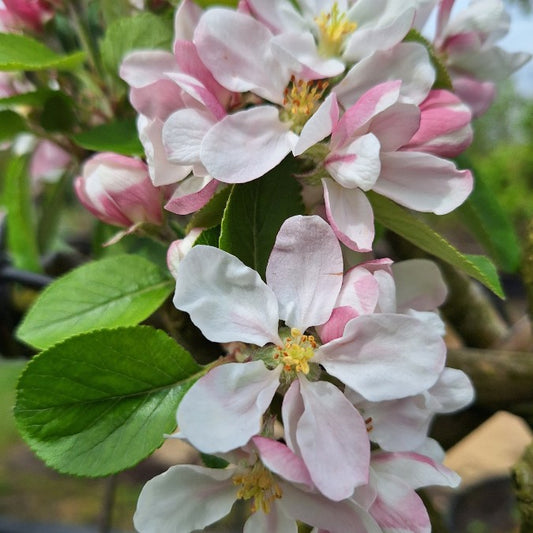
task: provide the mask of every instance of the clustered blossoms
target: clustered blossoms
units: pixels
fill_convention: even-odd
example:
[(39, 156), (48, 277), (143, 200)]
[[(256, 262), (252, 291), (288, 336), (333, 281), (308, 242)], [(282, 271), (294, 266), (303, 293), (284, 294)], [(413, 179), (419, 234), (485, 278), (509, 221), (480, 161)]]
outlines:
[(296, 160), (307, 214), (290, 217), (282, 224), (269, 258), (265, 278), (234, 256), (218, 248), (195, 243), (201, 227), (169, 248), (168, 265), (176, 280), (174, 306), (187, 314), (208, 340), (228, 346), (228, 354), (212, 365), (184, 396), (177, 411), (178, 437), (220, 460), (222, 468), (179, 464), (146, 484), (140, 496), (134, 522), (140, 533), (193, 532), (226, 516), (237, 498), (251, 502), (245, 532), (296, 532), (298, 520), (312, 526), (317, 533), (429, 532), (431, 527), (427, 512), (415, 489), (429, 485), (458, 486), (459, 477), (441, 464), (444, 453), (427, 435), (433, 416), (462, 408), (472, 400), (474, 390), (464, 372), (445, 367), (444, 325), (436, 311), (447, 295), (439, 270), (425, 259), (395, 263), (386, 258), (368, 260), (352, 266), (343, 261), (343, 251), (370, 252), (374, 245), (374, 221), (369, 190), (415, 211), (446, 214), (463, 203), (473, 188), (473, 176), (450, 161), (467, 147), (472, 139), (471, 118), (488, 107), (493, 93), (492, 79), (510, 74), (529, 58), (523, 54), (506, 54), (493, 44), (507, 29), (508, 21), (500, 0), (474, 0), (466, 12), (454, 19), (449, 16), (454, 1), (441, 0), (433, 54), (450, 72), (454, 89), (436, 86), (436, 65), (418, 34), (438, 0), (297, 0), (241, 0), (236, 10), (221, 8), (202, 9), (189, 0), (183, 0), (176, 9), (173, 51), (138, 50), (125, 57), (119, 73), (130, 86), (130, 101), (138, 113), (138, 130), (147, 162), (102, 153), (88, 161), (76, 187), (81, 200), (99, 218), (120, 226), (160, 222), (162, 198), (168, 211), (182, 216), (197, 212), (222, 188), (261, 179), (288, 157)]

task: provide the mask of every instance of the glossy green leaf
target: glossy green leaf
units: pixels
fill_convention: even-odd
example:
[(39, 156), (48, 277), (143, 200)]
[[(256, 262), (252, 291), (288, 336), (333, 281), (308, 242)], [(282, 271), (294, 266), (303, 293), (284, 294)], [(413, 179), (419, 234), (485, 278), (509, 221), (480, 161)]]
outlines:
[(473, 191), (465, 203), (458, 208), (457, 212), (465, 224), (472, 232), (487, 252), (501, 269), (507, 272), (514, 272), (520, 267), (521, 259), (521, 248), (515, 231), (506, 213), (501, 206), (496, 195), (483, 180), (480, 174), (476, 172), (476, 184)]
[(195, 241), (193, 245), (205, 245), (209, 246), (218, 247), (220, 236), (221, 229), (220, 226), (216, 226), (203, 231), (202, 231)]
[(110, 73), (118, 73), (120, 64), (127, 53), (134, 50), (149, 49), (161, 49), (171, 52), (173, 33), (172, 21), (148, 12), (131, 17), (115, 20), (109, 27), (101, 43), (101, 53), (104, 64)]
[(300, 186), (293, 176), (296, 166), (294, 158), (289, 156), (279, 165), (263, 177), (250, 182), (233, 186), (222, 220), (219, 247), (237, 257), (264, 277), (267, 263), (279, 229), (284, 221), (291, 216), (304, 213)]
[(76, 68), (82, 64), (85, 58), (85, 52), (78, 52), (68, 55), (59, 55), (41, 43), (27, 36), (10, 33), (0, 33), (0, 70), (5, 71), (13, 71), (20, 70), (33, 71), (50, 69), (69, 70)]
[(7, 211), (7, 248), (13, 265), (20, 269), (36, 272), (41, 272), (41, 268), (35, 230), (34, 212), (32, 206), (30, 180), (27, 170), (26, 158), (16, 157), (9, 161), (4, 178), (5, 178), (2, 201)]
[(373, 193), (367, 193), (372, 205), (375, 219), (389, 230), (399, 235), (423, 250), (449, 263), (479, 281), (501, 298), (505, 297), (501, 286), (496, 268), (490, 260), (484, 256), (466, 255), (461, 253), (440, 235), (404, 208), (386, 198)]
[(144, 154), (143, 148), (138, 137), (136, 125), (134, 119), (113, 122), (101, 125), (94, 128), (72, 136), (72, 140), (77, 144), (83, 148), (94, 151), (109, 151), (131, 156)]
[(217, 192), (204, 207), (193, 214), (187, 226), (187, 232), (194, 228), (203, 228), (208, 229), (220, 225), (231, 190), (230, 185)]
[(27, 131), (27, 127), (25, 119), (16, 112), (9, 110), (2, 110), (0, 113), (0, 141), (12, 141), (14, 136), (22, 132)]
[(109, 257), (81, 266), (55, 281), (43, 291), (24, 319), (17, 332), (18, 338), (36, 347), (43, 349), (72, 335), (104, 327), (135, 325), (148, 317), (159, 307), (172, 291), (174, 283), (168, 274), (146, 259), (136, 255), (119, 255)]
[(164, 434), (172, 432), (176, 425), (175, 418), (176, 409), (186, 391), (203, 372), (188, 353), (163, 332), (149, 327), (131, 327), (95, 331), (72, 337), (39, 354), (30, 362), (19, 380), (15, 415), (18, 427), (23, 437), (36, 454), (48, 465), (63, 473), (92, 477), (108, 475), (131, 467), (152, 453), (164, 441)]

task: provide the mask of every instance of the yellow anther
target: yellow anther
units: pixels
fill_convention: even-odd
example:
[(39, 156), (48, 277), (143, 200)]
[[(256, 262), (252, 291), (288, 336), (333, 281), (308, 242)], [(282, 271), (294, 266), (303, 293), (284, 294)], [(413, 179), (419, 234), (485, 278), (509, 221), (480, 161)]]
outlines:
[(276, 483), (270, 471), (266, 469), (262, 463), (258, 461), (246, 470), (233, 476), (232, 480), (234, 485), (240, 486), (237, 492), (237, 498), (245, 500), (253, 499), (252, 510), (254, 512), (260, 509), (265, 513), (269, 513), (273, 500), (281, 498), (282, 492), (280, 488)]
[(291, 337), (285, 338), (285, 345), (277, 348), (273, 356), (275, 360), (280, 360), (280, 364), (283, 364), (285, 372), (291, 372), (308, 374), (310, 370), (308, 361), (314, 356), (314, 350), (318, 346), (312, 335), (303, 335), (297, 328), (291, 328)]
[(318, 107), (321, 99), (328, 86), (328, 82), (321, 80), (310, 81), (296, 80), (293, 75), (289, 84), (284, 91), (283, 108), (280, 113), (280, 120), (291, 123), (291, 129), (299, 134), (305, 124)]
[(341, 54), (344, 41), (346, 36), (354, 32), (357, 27), (357, 23), (348, 20), (346, 14), (340, 11), (336, 1), (332, 7), (330, 13), (322, 12), (315, 20), (319, 31), (318, 44), (318, 49), (320, 54), (325, 57), (334, 57)]

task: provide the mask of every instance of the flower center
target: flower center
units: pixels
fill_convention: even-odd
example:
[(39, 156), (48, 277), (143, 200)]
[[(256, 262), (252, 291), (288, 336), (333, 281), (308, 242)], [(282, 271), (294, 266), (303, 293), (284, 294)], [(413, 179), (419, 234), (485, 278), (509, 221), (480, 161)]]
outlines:
[(284, 91), (283, 108), (280, 113), (280, 119), (285, 122), (291, 122), (293, 131), (300, 133), (304, 125), (314, 112), (318, 106), (321, 98), (328, 85), (327, 81), (320, 80), (316, 81), (310, 81), (296, 80), (293, 75), (289, 84)]
[(318, 346), (313, 336), (309, 335), (303, 335), (297, 328), (291, 328), (290, 337), (286, 337), (284, 347), (277, 347), (274, 353), (273, 358), (283, 364), (285, 372), (291, 372), (308, 374), (310, 370), (308, 361), (314, 356), (314, 351)]
[(337, 56), (341, 53), (345, 37), (357, 29), (357, 23), (348, 20), (346, 13), (340, 11), (336, 1), (332, 7), (330, 13), (322, 12), (315, 20), (319, 31), (318, 46), (318, 50), (321, 55), (325, 57)]
[(259, 460), (252, 467), (241, 473), (235, 474), (232, 479), (234, 485), (240, 486), (237, 493), (237, 498), (245, 500), (253, 499), (252, 510), (254, 512), (260, 509), (265, 513), (269, 513), (271, 505), (274, 500), (282, 497), (282, 493), (281, 489), (276, 483), (270, 471), (269, 472)]

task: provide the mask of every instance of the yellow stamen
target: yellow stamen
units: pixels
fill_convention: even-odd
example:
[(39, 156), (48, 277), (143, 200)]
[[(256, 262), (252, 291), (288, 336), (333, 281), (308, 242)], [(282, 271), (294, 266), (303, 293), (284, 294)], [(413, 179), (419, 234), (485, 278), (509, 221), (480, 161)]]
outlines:
[(328, 86), (328, 82), (323, 80), (311, 81), (296, 80), (293, 75), (289, 84), (284, 91), (283, 108), (280, 113), (280, 120), (291, 123), (291, 129), (297, 133), (300, 133), (303, 127), (319, 105), (320, 100)]
[(274, 359), (278, 360), (283, 365), (286, 372), (292, 372), (308, 374), (310, 370), (308, 361), (314, 356), (314, 351), (317, 347), (317, 343), (312, 335), (303, 335), (297, 328), (291, 328), (291, 337), (286, 337), (284, 347), (278, 347), (274, 355)]
[(263, 464), (258, 461), (252, 467), (245, 471), (234, 475), (232, 479), (234, 485), (240, 486), (237, 493), (237, 498), (245, 500), (253, 499), (252, 510), (254, 512), (260, 509), (265, 513), (269, 513), (273, 500), (281, 498), (282, 494), (281, 488), (276, 484), (271, 472), (265, 468)]
[(346, 36), (352, 33), (356, 30), (357, 24), (347, 19), (346, 13), (341, 13), (336, 1), (332, 7), (330, 13), (322, 12), (315, 20), (319, 31), (318, 46), (318, 50), (321, 55), (325, 57), (337, 56), (341, 54), (344, 41)]

